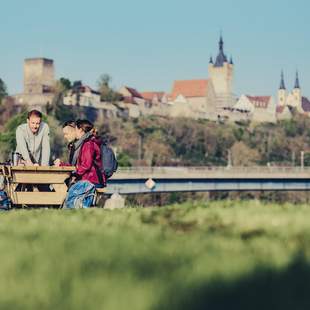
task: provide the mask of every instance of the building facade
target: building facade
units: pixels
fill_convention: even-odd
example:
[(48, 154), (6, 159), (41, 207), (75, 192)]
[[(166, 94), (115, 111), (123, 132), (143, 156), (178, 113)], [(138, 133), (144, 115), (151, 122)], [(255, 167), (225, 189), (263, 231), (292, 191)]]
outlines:
[(51, 104), (54, 96), (55, 79), (54, 74), (54, 64), (53, 60), (45, 58), (32, 58), (24, 60), (24, 86), (23, 93), (14, 96), (16, 103), (20, 105), (26, 105), (40, 110), (48, 104)]
[(298, 71), (296, 71), (295, 81), (294, 86), (291, 92), (287, 91), (285, 84), (283, 70), (281, 73), (280, 85), (278, 90), (277, 103), (277, 120), (291, 119), (293, 111), (309, 116), (310, 112), (310, 100), (306, 97), (302, 96), (302, 92), (299, 79)]

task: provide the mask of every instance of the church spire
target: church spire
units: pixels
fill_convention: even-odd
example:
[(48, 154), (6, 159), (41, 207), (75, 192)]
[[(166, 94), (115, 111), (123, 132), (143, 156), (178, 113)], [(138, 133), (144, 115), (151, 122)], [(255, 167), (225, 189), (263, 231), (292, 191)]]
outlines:
[(209, 64), (213, 64), (213, 59), (211, 55), (210, 57)]
[(215, 65), (215, 67), (223, 67), (224, 63), (227, 62), (227, 58), (225, 54), (224, 53), (224, 42), (221, 33), (219, 43), (219, 52), (216, 58)]
[(295, 84), (294, 88), (296, 89), (300, 89), (300, 85), (299, 80), (298, 71), (296, 71), (296, 75)]
[(280, 85), (279, 89), (285, 90), (286, 89), (284, 81), (284, 77), (283, 70), (281, 72), (281, 78)]
[(222, 34), (220, 35), (219, 46), (219, 51), (222, 52), (223, 52), (223, 48), (224, 42), (223, 41)]

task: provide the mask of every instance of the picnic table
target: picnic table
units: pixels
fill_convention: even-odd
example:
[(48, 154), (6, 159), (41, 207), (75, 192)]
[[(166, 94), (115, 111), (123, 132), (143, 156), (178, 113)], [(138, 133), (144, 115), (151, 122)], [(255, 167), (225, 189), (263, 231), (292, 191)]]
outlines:
[[(0, 173), (6, 178), (6, 190), (9, 197), (14, 205), (47, 205), (45, 206), (54, 205), (62, 205), (67, 193), (67, 186), (65, 181), (75, 169), (74, 167), (68, 167), (28, 166), (16, 166), (2, 165), (0, 168)], [(33, 191), (28, 191), (30, 187)]]

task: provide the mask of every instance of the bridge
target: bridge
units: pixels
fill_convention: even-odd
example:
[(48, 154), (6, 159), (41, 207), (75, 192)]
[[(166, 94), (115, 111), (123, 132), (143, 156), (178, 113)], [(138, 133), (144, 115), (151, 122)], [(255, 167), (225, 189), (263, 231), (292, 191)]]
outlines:
[(142, 167), (120, 168), (108, 182), (106, 193), (111, 194), (115, 193), (124, 194), (153, 193), (176, 192), (192, 192), (215, 191), (277, 191), (281, 190), (292, 191), (305, 191), (310, 190), (310, 167), (290, 167), (256, 166), (254, 167)]

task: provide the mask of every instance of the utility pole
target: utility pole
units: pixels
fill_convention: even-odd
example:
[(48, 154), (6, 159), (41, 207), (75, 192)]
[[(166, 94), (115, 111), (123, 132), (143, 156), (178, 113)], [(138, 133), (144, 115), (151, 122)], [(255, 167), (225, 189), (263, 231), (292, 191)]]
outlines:
[(141, 161), (142, 157), (142, 139), (141, 135), (139, 135), (138, 142), (138, 160)]
[(231, 155), (231, 151), (229, 148), (228, 153), (228, 157), (227, 166), (229, 169), (232, 165)]
[(295, 165), (296, 156), (295, 151), (292, 151), (292, 166), (296, 166)]
[(305, 168), (304, 167), (304, 151), (301, 151), (301, 159), (300, 157), (301, 163), (301, 169)]

